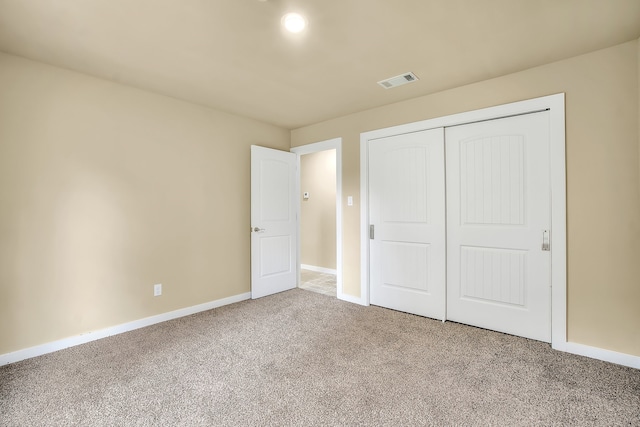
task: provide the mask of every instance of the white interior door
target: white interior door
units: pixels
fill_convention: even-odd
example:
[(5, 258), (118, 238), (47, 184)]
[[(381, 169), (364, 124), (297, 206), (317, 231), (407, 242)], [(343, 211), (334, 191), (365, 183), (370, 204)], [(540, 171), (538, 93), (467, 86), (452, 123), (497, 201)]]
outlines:
[(444, 319), (445, 311), (445, 210), (444, 149), (443, 128), (373, 140), (369, 144), (369, 217), (372, 230), (370, 245), (370, 303), (376, 305), (433, 318)]
[(296, 168), (296, 154), (257, 146), (251, 146), (251, 294), (254, 299), (296, 287), (297, 270), (296, 257), (297, 227), (295, 190)]
[(543, 245), (543, 237), (550, 236), (549, 112), (536, 113), (446, 128), (447, 231), (447, 319), (463, 323), (543, 341), (551, 342), (551, 298), (550, 253)]

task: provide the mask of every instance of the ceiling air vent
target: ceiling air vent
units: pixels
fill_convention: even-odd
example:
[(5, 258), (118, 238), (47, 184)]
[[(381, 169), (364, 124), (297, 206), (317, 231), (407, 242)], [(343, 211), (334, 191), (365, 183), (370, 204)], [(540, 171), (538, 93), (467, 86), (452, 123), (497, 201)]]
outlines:
[(378, 82), (379, 85), (386, 89), (392, 88), (416, 81), (419, 79), (414, 73), (408, 72), (410, 73), (405, 73), (401, 75), (389, 78)]

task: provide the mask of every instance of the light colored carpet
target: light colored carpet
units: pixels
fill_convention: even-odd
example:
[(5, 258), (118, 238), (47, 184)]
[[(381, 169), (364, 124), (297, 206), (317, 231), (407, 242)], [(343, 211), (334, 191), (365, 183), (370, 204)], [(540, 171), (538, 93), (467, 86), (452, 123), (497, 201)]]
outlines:
[(363, 307), (297, 289), (254, 301), (247, 301), (112, 337), (0, 368), (0, 426), (78, 425), (83, 426), (141, 426), (352, 425), (387, 426), (430, 425), (640, 425), (640, 371), (551, 350), (547, 344), (453, 323), (445, 323), (375, 307)]

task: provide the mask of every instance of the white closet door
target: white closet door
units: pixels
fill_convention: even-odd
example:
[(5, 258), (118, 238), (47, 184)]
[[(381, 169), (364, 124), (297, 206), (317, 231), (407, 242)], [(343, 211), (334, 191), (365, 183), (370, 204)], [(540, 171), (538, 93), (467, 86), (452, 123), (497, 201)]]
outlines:
[(549, 125), (548, 111), (446, 128), (447, 231), (447, 319), (463, 323), (543, 341), (551, 342), (551, 325), (550, 252), (542, 249), (543, 233), (550, 230)]
[(445, 299), (445, 230), (444, 167), (444, 132), (441, 128), (374, 140), (369, 142), (369, 183), (370, 223), (373, 227), (373, 237), (370, 241), (370, 303), (376, 305), (433, 318), (444, 319)]

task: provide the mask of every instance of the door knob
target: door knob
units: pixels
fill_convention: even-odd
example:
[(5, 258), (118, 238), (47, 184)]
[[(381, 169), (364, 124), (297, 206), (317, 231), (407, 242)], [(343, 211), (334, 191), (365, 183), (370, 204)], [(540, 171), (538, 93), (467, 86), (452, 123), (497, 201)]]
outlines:
[(252, 230), (254, 232), (261, 233), (266, 231), (266, 229), (262, 229), (258, 227), (253, 227)]

